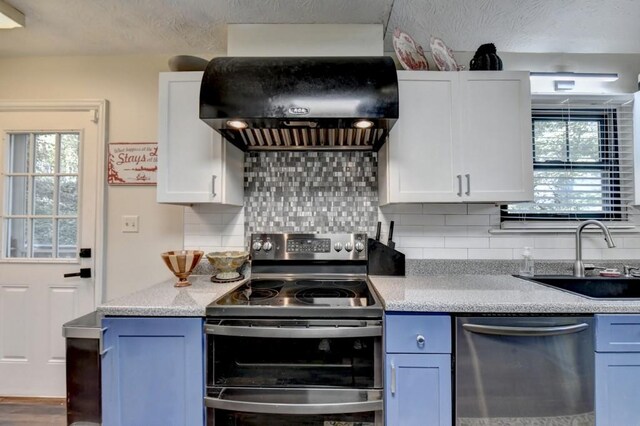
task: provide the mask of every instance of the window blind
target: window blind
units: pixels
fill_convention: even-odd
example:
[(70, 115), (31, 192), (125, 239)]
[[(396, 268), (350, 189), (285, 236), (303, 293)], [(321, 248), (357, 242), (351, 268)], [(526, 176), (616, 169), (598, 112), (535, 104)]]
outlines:
[(532, 146), (534, 162), (534, 202), (515, 204), (502, 207), (503, 225), (515, 225), (514, 221), (573, 221), (590, 218), (609, 221), (627, 222), (632, 210), (634, 177), (633, 170), (633, 95), (569, 95), (537, 95), (532, 98)]

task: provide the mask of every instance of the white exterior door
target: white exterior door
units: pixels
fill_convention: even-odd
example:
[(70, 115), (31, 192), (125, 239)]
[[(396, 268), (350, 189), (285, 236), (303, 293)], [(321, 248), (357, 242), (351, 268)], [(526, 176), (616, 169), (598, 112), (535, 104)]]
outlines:
[[(101, 277), (102, 260), (96, 257), (96, 251), (102, 251), (102, 219), (104, 188), (104, 122), (105, 102), (96, 102), (93, 107), (68, 104), (66, 109), (30, 107), (23, 109), (0, 104), (0, 165), (2, 172), (0, 181), (1, 227), (0, 274), (0, 396), (65, 396), (65, 344), (62, 334), (62, 324), (94, 309), (102, 290), (96, 291), (96, 276)], [(67, 277), (63, 275), (79, 272), (81, 268), (91, 269), (91, 278)], [(92, 257), (79, 257), (80, 248), (92, 248)]]

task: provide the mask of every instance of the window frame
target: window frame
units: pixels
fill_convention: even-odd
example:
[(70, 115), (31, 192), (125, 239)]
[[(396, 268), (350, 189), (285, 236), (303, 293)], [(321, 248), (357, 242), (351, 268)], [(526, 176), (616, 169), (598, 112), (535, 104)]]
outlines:
[[(611, 195), (611, 199), (603, 212), (575, 213), (517, 213), (508, 211), (509, 205), (501, 205), (501, 222), (518, 221), (532, 222), (538, 220), (557, 222), (562, 222), (591, 219), (619, 222), (626, 220), (628, 216), (624, 213), (621, 201), (622, 185), (620, 175), (618, 124), (618, 115), (616, 109), (610, 108), (580, 108), (572, 109), (570, 113), (561, 108), (534, 108), (532, 110), (532, 119), (531, 138), (533, 158), (533, 170), (577, 170), (600, 171), (610, 175), (602, 179), (602, 189), (608, 188), (606, 193)], [(578, 121), (585, 121), (598, 122), (599, 130), (599, 140), (598, 145), (600, 161), (596, 162), (578, 162), (570, 160), (570, 142), (568, 134), (568, 123)], [(567, 129), (564, 140), (565, 148), (565, 162), (560, 160), (541, 162), (536, 162), (536, 152), (535, 123), (541, 121), (563, 121)]]

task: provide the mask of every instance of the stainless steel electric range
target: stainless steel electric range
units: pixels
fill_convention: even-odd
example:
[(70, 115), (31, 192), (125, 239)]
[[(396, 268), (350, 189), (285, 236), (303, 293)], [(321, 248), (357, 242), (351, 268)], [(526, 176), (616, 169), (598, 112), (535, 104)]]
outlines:
[(207, 424), (212, 425), (288, 425), (331, 426), (335, 424), (359, 426), (383, 425), (382, 307), (367, 278), (367, 240), (365, 234), (254, 234), (251, 240), (252, 267), (250, 281), (208, 305), (205, 329), (207, 345)]

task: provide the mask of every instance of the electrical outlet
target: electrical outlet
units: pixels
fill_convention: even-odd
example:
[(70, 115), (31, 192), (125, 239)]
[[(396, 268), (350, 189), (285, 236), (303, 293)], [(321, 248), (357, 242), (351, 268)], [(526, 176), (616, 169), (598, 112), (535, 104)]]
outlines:
[(137, 233), (138, 231), (139, 219), (139, 215), (122, 215), (122, 224), (121, 231), (124, 233)]

